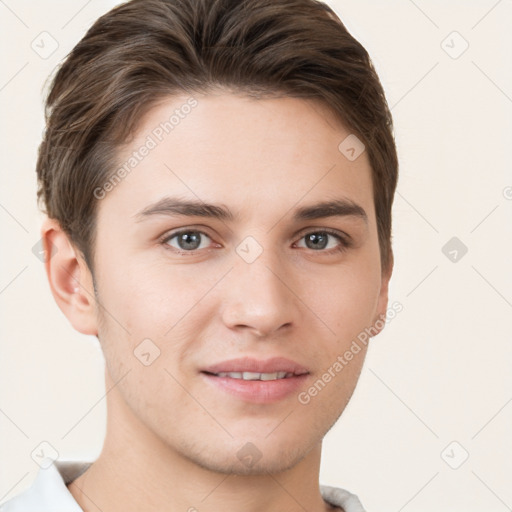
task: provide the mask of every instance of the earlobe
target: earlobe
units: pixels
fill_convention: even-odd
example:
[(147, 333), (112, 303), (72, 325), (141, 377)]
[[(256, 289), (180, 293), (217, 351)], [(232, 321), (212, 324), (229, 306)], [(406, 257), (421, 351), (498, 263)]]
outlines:
[(56, 303), (75, 329), (84, 334), (97, 335), (96, 304), (91, 273), (81, 254), (71, 242), (56, 220), (45, 218), (41, 229), (42, 241), (45, 252), (45, 267), (51, 291)]

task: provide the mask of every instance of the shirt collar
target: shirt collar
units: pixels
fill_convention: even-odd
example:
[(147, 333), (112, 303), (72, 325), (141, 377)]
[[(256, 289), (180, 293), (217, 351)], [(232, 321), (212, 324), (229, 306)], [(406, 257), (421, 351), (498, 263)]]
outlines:
[[(77, 478), (88, 469), (93, 462), (57, 460), (40, 468), (30, 488), (12, 499), (0, 507), (0, 512), (84, 512), (66, 486)], [(343, 489), (324, 485), (320, 485), (321, 494), (324, 500), (334, 506), (341, 507), (346, 512), (365, 512), (357, 496)]]

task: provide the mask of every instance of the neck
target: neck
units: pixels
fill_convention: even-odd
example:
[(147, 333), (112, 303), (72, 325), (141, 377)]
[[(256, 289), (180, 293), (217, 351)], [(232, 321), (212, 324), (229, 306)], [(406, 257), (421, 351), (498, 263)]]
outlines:
[(128, 407), (106, 371), (107, 397), (107, 432), (101, 454), (85, 473), (68, 485), (69, 490), (84, 512), (95, 512), (99, 509), (111, 512), (133, 512), (143, 510), (147, 512), (167, 512), (182, 511), (193, 512), (213, 510), (257, 512), (263, 510), (267, 512), (304, 511), (327, 512), (335, 509), (323, 501), (318, 484), (321, 452), (321, 444), (316, 446), (292, 468), (277, 473), (251, 474), (238, 474), (217, 472), (200, 466), (165, 443), (141, 422)]

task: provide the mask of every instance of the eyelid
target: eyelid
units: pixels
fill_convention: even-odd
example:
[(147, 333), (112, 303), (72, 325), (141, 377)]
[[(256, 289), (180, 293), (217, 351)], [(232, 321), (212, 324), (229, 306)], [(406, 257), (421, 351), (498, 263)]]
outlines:
[(353, 241), (351, 236), (343, 232), (329, 228), (316, 227), (314, 228), (307, 228), (303, 231), (299, 232), (296, 236), (299, 236), (299, 241), (309, 234), (316, 233), (325, 233), (332, 236), (338, 240), (339, 245), (333, 248), (325, 250), (311, 250), (311, 252), (320, 254), (329, 255), (336, 252), (338, 253), (343, 252), (353, 246)]
[(206, 249), (199, 249), (188, 251), (178, 249), (169, 245), (168, 242), (175, 237), (185, 233), (193, 232), (198, 233), (207, 237), (213, 242), (213, 238), (203, 229), (192, 227), (187, 227), (183, 228), (179, 228), (175, 230), (168, 231), (158, 238), (158, 242), (176, 252), (181, 253), (193, 254), (199, 251), (203, 251)]
[(348, 234), (342, 231), (336, 229), (323, 227), (310, 227), (298, 232), (295, 236), (301, 238), (309, 234), (314, 233), (326, 233), (338, 238), (348, 245), (352, 243), (353, 241), (352, 237)]

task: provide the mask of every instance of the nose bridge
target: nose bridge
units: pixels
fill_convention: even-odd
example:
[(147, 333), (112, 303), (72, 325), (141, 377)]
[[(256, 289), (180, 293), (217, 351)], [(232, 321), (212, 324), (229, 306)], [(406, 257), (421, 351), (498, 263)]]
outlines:
[(244, 326), (252, 329), (262, 335), (267, 335), (285, 325), (294, 323), (296, 319), (296, 309), (297, 305), (293, 294), (287, 286), (287, 282), (290, 278), (283, 261), (276, 249), (261, 241), (252, 236), (248, 236), (237, 245), (233, 257), (233, 269), (229, 275), (225, 297), (223, 314), (225, 323), (230, 327)]

